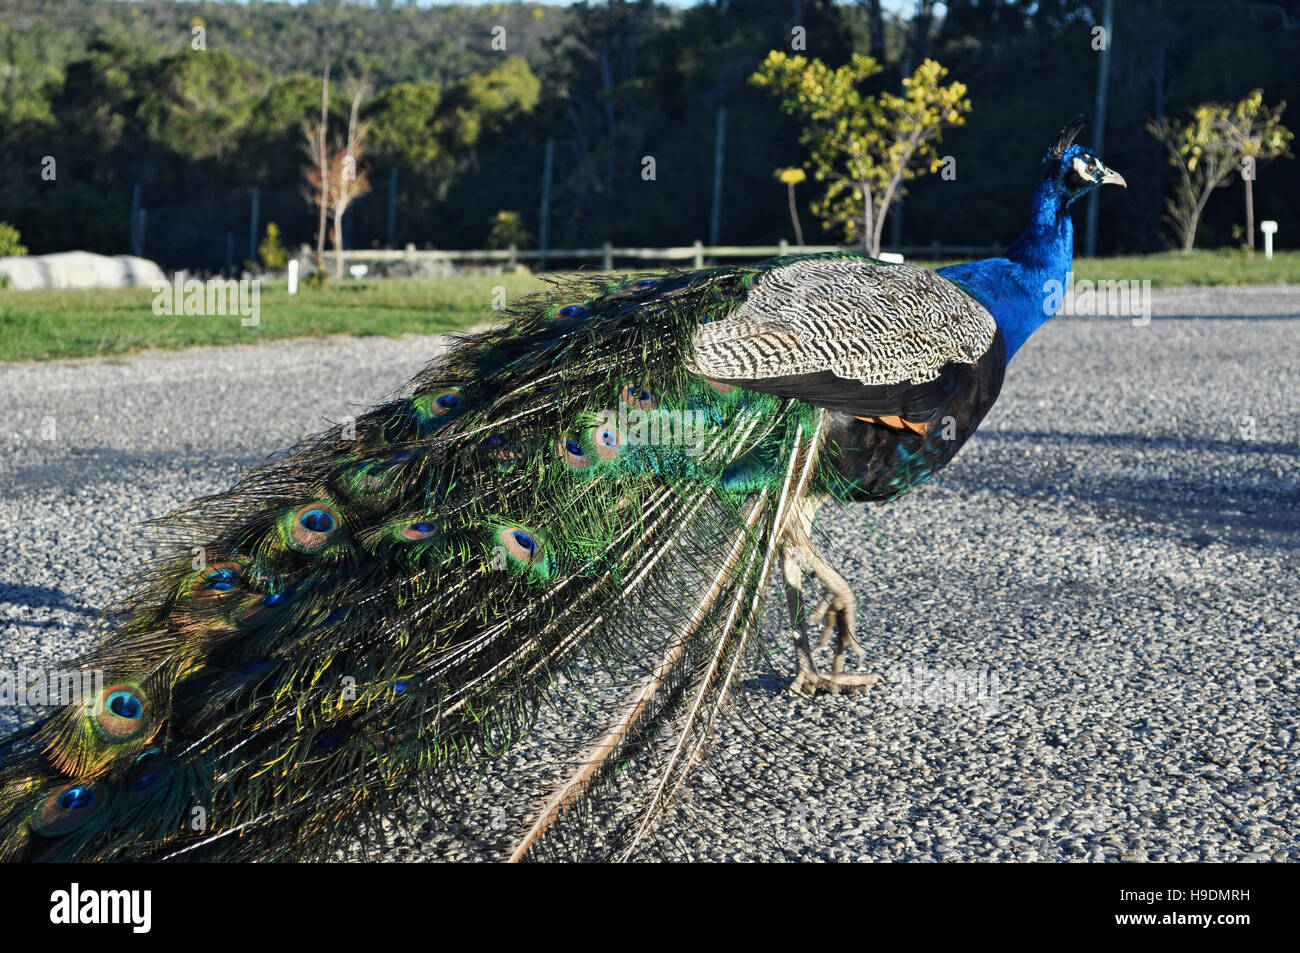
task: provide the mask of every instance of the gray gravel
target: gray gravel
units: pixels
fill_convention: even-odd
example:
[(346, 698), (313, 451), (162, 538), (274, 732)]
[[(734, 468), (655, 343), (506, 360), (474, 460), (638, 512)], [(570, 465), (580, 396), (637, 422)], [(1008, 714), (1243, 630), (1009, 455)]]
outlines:
[[(865, 667), (891, 676), (889, 684), (864, 697), (804, 699), (788, 696), (777, 679), (759, 680), (744, 693), (751, 711), (720, 730), (713, 753), (684, 810), (663, 825), (649, 854), (694, 859), (1267, 861), (1300, 859), (1297, 783), (1300, 641), (1300, 287), (1157, 290), (1154, 322), (1140, 328), (1121, 318), (1058, 318), (1039, 332), (1015, 359), (1001, 398), (978, 435), (934, 482), (888, 507), (827, 512), (821, 521), (837, 542), (830, 554), (859, 595)], [(92, 360), (0, 365), (0, 665), (52, 668), (90, 645), (87, 623), (137, 558), (135, 523), (228, 484), (267, 453), (385, 396), (433, 354), (437, 337), (310, 340)], [(564, 711), (545, 720), (538, 737), (469, 786), (459, 825), (436, 821), (396, 835), (388, 858), (497, 857), (503, 832), (524, 816), (512, 777), (567, 723)], [(765, 632), (779, 640), (784, 620), (774, 605)], [(4, 708), (0, 729), (13, 728), (19, 712)]]

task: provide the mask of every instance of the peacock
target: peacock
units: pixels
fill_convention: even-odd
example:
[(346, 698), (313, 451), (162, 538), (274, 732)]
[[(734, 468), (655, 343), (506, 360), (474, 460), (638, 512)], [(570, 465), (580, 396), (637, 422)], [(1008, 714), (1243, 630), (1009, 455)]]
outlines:
[[(102, 674), (102, 686), (0, 741), (0, 857), (9, 860), (289, 860), (334, 857), (413, 803), (437, 802), (452, 777), (506, 751), (528, 732), (558, 684), (603, 671), (618, 690), (594, 728), (582, 727), (554, 782), (512, 841), (511, 860), (584, 853), (603, 859), (631, 858), (687, 783), (740, 680), (775, 652), (760, 626), (770, 585), (784, 587), (795, 657), (794, 692), (835, 694), (869, 691), (880, 676), (845, 671), (846, 654), (858, 650), (854, 594), (813, 542), (817, 509), (826, 502), (892, 501), (941, 471), (976, 430), (998, 396), (1008, 361), (1050, 314), (1044, 284), (1065, 279), (1072, 259), (1071, 203), (1097, 186), (1125, 181), (1075, 140), (1081, 116), (1055, 137), (1033, 198), (1031, 223), (1003, 257), (932, 270), (845, 253), (777, 257), (754, 264), (618, 278), (596, 275), (558, 280), (553, 290), (520, 300), (493, 326), (464, 335), (395, 397), (246, 473), (231, 490), (189, 503), (157, 523), (158, 551), (105, 614), (101, 641), (76, 666)], [(834, 648), (829, 672), (814, 664), (813, 638)], [(612, 790), (614, 811), (590, 807)], [(599, 822), (600, 838), (572, 835)]]

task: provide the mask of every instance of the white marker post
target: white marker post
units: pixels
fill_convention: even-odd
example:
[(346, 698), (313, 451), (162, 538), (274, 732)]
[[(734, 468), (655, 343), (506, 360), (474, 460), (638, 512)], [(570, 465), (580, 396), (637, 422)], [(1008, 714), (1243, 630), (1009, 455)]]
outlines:
[(298, 279), (298, 262), (296, 259), (288, 262), (287, 270), (288, 284), (288, 294), (292, 295), (296, 294)]
[(1278, 231), (1278, 223), (1273, 220), (1260, 221), (1260, 229), (1264, 236), (1265, 254), (1266, 259), (1271, 259), (1273, 256), (1273, 235)]

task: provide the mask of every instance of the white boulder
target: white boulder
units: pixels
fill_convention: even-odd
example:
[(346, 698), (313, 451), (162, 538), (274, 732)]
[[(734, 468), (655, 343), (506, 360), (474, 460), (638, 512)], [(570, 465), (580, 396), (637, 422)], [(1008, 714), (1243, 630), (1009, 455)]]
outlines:
[(0, 257), (0, 278), (8, 278), (7, 287), (15, 289), (65, 288), (106, 288), (140, 286), (150, 286), (156, 281), (166, 281), (165, 276), (157, 264), (149, 260), (128, 255), (108, 256), (80, 251), (34, 256)]

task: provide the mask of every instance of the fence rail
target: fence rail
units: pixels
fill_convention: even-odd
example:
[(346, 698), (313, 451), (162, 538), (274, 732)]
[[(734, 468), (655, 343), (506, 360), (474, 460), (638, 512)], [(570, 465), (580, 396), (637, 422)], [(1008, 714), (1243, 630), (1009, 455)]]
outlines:
[[(513, 265), (523, 261), (537, 261), (542, 269), (551, 261), (599, 260), (604, 271), (612, 270), (615, 259), (670, 262), (690, 260), (696, 268), (704, 267), (706, 259), (733, 258), (757, 259), (793, 253), (821, 253), (862, 249), (836, 245), (796, 246), (784, 241), (776, 245), (730, 246), (706, 246), (697, 240), (693, 245), (661, 248), (617, 247), (608, 242), (597, 248), (560, 249), (442, 250), (417, 250), (410, 244), (404, 249), (367, 249), (345, 250), (340, 254), (344, 263), (446, 261), (453, 262), (500, 262)], [(887, 253), (934, 258), (995, 255), (1004, 249), (1002, 245), (957, 246), (934, 244), (906, 246), (883, 250)], [(325, 252), (327, 266), (333, 267), (337, 256), (335, 252)]]

